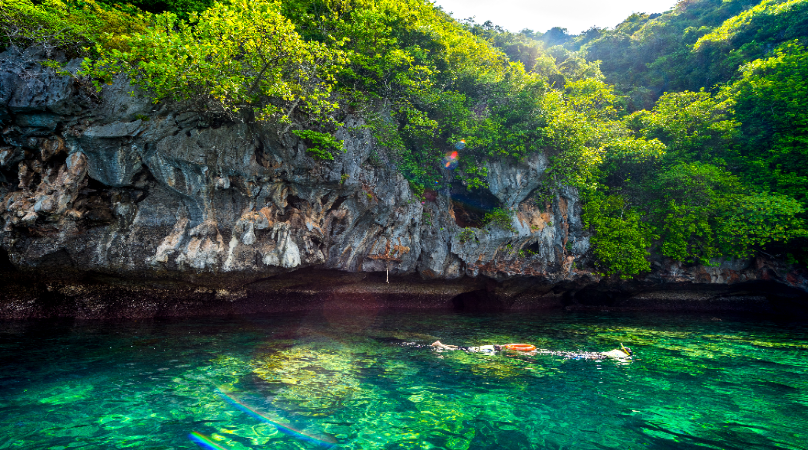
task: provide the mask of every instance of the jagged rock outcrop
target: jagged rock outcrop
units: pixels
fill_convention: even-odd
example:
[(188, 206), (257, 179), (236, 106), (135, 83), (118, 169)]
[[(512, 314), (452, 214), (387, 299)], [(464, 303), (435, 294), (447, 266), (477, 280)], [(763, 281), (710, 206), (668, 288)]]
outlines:
[[(479, 230), (473, 242), (460, 242), (449, 196), (436, 195), (423, 203), (413, 195), (408, 183), (375, 144), (360, 118), (349, 116), (335, 136), (345, 143), (345, 152), (326, 162), (311, 159), (303, 142), (291, 134), (277, 135), (268, 125), (235, 123), (211, 126), (197, 113), (172, 111), (169, 105), (154, 106), (143, 97), (128, 95), (133, 88), (121, 80), (104, 89), (97, 100), (82, 92), (78, 80), (56, 76), (30, 62), (25, 76), (6, 71), (3, 90), (7, 99), (2, 168), (15, 185), (6, 187), (2, 211), (9, 254), (15, 266), (34, 267), (49, 254), (64, 251), (85, 270), (235, 273), (262, 277), (290, 269), (315, 266), (346, 271), (383, 271), (388, 263), (393, 274), (421, 273), (428, 277), (450, 279), (468, 275), (506, 276), (526, 271), (560, 279), (577, 276), (565, 263), (588, 250), (577, 213), (577, 196), (573, 190), (563, 191), (545, 213), (527, 199), (537, 186), (547, 163), (542, 154), (521, 162), (489, 162), (491, 192), (507, 207), (519, 210), (513, 224), (517, 233), (496, 228)], [(372, 257), (391, 243), (410, 249), (397, 261), (386, 263)], [(520, 248), (538, 243), (538, 253), (513, 265)]]
[[(462, 228), (454, 212), (463, 206), (447, 192), (429, 192), (424, 201), (416, 197), (383, 148), (378, 147), (360, 117), (348, 116), (335, 136), (344, 141), (345, 151), (332, 161), (316, 161), (307, 154), (305, 142), (290, 134), (278, 134), (270, 124), (209, 123), (205, 117), (172, 104), (153, 104), (121, 78), (97, 95), (82, 80), (56, 74), (32, 61), (34, 56), (7, 53), (0, 55), (0, 173), (4, 177), (0, 193), (0, 240), (17, 277), (25, 275), (49, 284), (45, 290), (63, 298), (88, 299), (114, 285), (118, 296), (134, 299), (162, 297), (163, 310), (175, 298), (243, 298), (247, 292), (281, 292), (279, 285), (260, 291), (261, 280), (302, 269), (325, 269), (345, 274), (389, 272), (416, 285), (423, 280), (443, 280), (454, 288), (429, 288), (445, 304), (464, 292), (478, 292), (477, 297), (505, 299), (503, 309), (529, 301), (569, 301), (571, 293), (599, 282), (600, 278), (586, 267), (589, 244), (581, 223), (579, 198), (573, 188), (562, 189), (551, 203), (539, 206), (531, 197), (548, 165), (545, 155), (535, 154), (522, 161), (487, 161), (489, 192), (503, 208), (515, 210), (510, 231), (491, 225), (484, 228)], [(710, 276), (686, 275), (693, 268), (668, 276), (662, 266), (645, 281), (714, 284), (760, 279), (760, 271), (722, 267), (701, 270)], [(776, 274), (783, 282), (806, 290), (805, 274)], [(23, 293), (8, 311), (43, 293)], [(403, 298), (407, 290), (372, 295)], [(319, 283), (318, 292), (332, 292), (334, 285)], [(357, 281), (349, 276), (335, 284), (348, 285)], [(363, 287), (354, 292), (377, 292), (379, 287)], [(75, 72), (79, 62), (73, 60), (66, 69)], [(105, 311), (102, 299), (93, 304)]]

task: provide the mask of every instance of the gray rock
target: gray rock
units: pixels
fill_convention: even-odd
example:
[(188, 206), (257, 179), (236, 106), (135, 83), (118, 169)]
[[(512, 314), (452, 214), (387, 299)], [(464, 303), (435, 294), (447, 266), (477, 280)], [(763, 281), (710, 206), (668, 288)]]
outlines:
[[(0, 187), (0, 217), (4, 223), (0, 241), (15, 267), (59, 273), (55, 268), (148, 280), (185, 280), (192, 285), (211, 284), (238, 291), (247, 283), (305, 268), (330, 269), (347, 273), (388, 272), (395, 276), (419, 276), (423, 279), (451, 280), (482, 277), (503, 282), (530, 279), (532, 286), (599, 282), (600, 276), (582, 267), (589, 249), (589, 238), (583, 227), (578, 194), (573, 188), (561, 188), (550, 205), (538, 205), (532, 195), (548, 166), (546, 155), (534, 154), (522, 161), (487, 161), (489, 192), (513, 213), (509, 229), (490, 224), (482, 228), (461, 228), (456, 222), (453, 201), (444, 194), (423, 202), (414, 196), (407, 181), (390, 163), (359, 117), (348, 117), (335, 136), (344, 141), (345, 152), (336, 155), (333, 161), (316, 161), (308, 155), (305, 143), (292, 134), (278, 135), (272, 124), (230, 123), (211, 128), (200, 115), (177, 104), (154, 104), (120, 78), (103, 90), (98, 104), (89, 103), (70, 77), (60, 77), (20, 56), (0, 55), (0, 109), (7, 132), (0, 143), (0, 168), (18, 172), (19, 185)], [(690, 276), (708, 283), (728, 283), (730, 273), (744, 272), (745, 280), (755, 279), (755, 269), (729, 262)], [(383, 164), (371, 164), (371, 154), (378, 154)], [(544, 290), (534, 298), (549, 298)], [(28, 133), (25, 129), (37, 129), (40, 135)]]

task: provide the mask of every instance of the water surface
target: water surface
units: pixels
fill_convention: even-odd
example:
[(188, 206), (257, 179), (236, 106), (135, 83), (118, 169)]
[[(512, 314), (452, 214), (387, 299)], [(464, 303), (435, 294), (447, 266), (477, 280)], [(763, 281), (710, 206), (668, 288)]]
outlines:
[[(754, 318), (695, 316), (528, 314), (475, 315), (370, 311), (343, 313), (321, 312), (253, 317), (113, 322), (0, 322), (0, 449), (142, 448), (147, 449), (199, 449), (187, 436), (194, 431), (227, 449), (314, 449), (336, 442), (335, 449), (486, 449), (723, 448), (727, 449), (808, 448), (808, 324)], [(635, 350), (634, 361), (570, 359), (552, 355), (472, 354), (460, 351), (439, 353), (412, 344), (428, 344), (437, 339), (449, 344), (476, 345), (523, 342), (558, 351), (607, 351), (623, 343)], [(248, 414), (240, 404), (253, 409), (265, 419)]]

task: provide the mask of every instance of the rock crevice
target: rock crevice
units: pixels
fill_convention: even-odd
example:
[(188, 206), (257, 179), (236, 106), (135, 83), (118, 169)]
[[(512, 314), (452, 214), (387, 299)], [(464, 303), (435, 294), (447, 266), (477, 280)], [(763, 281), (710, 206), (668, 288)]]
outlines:
[[(521, 161), (486, 161), (488, 193), (513, 213), (510, 229), (490, 225), (480, 228), (462, 228), (456, 215), (461, 198), (438, 192), (420, 200), (393, 164), (385, 163), (385, 149), (377, 146), (361, 117), (348, 116), (334, 136), (344, 142), (345, 152), (336, 154), (333, 161), (316, 161), (307, 154), (305, 143), (290, 133), (279, 137), (269, 125), (237, 123), (210, 125), (203, 116), (169, 104), (153, 105), (144, 95), (129, 95), (133, 88), (120, 78), (94, 97), (75, 78), (60, 76), (34, 62), (32, 55), (0, 54), (0, 174), (3, 182), (0, 191), (0, 243), (14, 269), (40, 280), (93, 279), (96, 287), (103, 276), (132, 281), (131, 292), (143, 289), (159, 297), (161, 282), (182, 292), (208, 289), (244, 292), (245, 286), (296, 270), (319, 269), (347, 273), (389, 273), (396, 276), (463, 284), (468, 292), (478, 292), (481, 278), (508, 286), (498, 298), (512, 298), (501, 304), (518, 305), (521, 298), (558, 298), (547, 289), (563, 286), (566, 293), (601, 283), (600, 276), (586, 268), (589, 240), (581, 222), (579, 197), (573, 188), (560, 189), (549, 204), (539, 205), (531, 198), (547, 167), (547, 157), (537, 153)], [(672, 263), (660, 262), (646, 282), (724, 284), (770, 278), (805, 291), (805, 274), (767, 265), (676, 268)], [(490, 295), (475, 294), (460, 303), (476, 304)], [(69, 292), (93, 291), (74, 287)]]

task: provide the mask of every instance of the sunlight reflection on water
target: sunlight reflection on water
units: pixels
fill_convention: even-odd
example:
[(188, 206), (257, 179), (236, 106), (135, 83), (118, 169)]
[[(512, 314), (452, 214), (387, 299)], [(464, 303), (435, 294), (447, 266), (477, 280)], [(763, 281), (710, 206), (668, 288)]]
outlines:
[[(340, 448), (427, 448), (472, 449), (653, 447), (658, 448), (805, 448), (808, 411), (808, 328), (805, 324), (761, 322), (734, 317), (719, 322), (695, 316), (634, 317), (557, 314), (462, 315), (371, 310), (348, 313), (332, 310), (273, 316), (106, 323), (34, 322), (0, 322), (0, 416), (12, 419), (0, 421), (0, 448), (190, 448), (189, 433), (196, 432), (224, 448), (313, 448), (317, 441)], [(500, 352), (494, 355), (461, 351), (434, 352), (428, 345), (436, 341), (467, 347), (525, 341), (551, 353)], [(635, 351), (635, 360), (570, 358), (568, 352), (599, 352), (617, 348), (622, 341)], [(218, 387), (231, 392), (268, 420), (257, 420), (220, 395)]]

